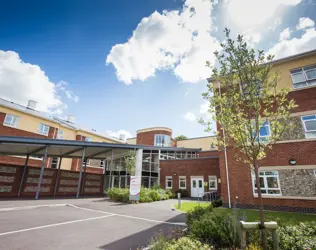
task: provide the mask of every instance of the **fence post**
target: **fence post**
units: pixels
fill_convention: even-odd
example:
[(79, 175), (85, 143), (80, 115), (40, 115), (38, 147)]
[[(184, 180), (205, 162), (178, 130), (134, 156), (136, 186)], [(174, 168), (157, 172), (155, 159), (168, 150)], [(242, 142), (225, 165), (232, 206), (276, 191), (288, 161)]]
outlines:
[(181, 193), (179, 193), (181, 192), (177, 193), (178, 201), (178, 209), (181, 209)]

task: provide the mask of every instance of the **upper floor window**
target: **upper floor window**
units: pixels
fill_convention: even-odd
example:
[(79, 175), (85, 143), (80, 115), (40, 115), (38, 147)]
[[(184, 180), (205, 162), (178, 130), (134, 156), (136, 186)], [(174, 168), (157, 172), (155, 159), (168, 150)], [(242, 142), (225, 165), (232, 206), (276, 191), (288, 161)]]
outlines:
[(20, 119), (16, 116), (10, 114), (6, 114), (5, 119), (3, 123), (3, 125), (16, 128), (17, 127), (18, 119)]
[(294, 89), (295, 88), (300, 88), (309, 86), (316, 85), (316, 65), (312, 65), (314, 66), (308, 66), (303, 68), (297, 69), (291, 71), (291, 76)]
[(91, 137), (87, 137), (86, 136), (85, 141), (90, 142), (92, 142), (92, 138)]
[[(260, 171), (259, 174), (259, 180), (261, 192), (264, 195), (281, 195), (281, 193), (279, 177), (278, 171)], [(254, 194), (257, 194), (257, 188), (254, 171), (252, 174), (253, 190)]]
[(170, 147), (171, 143), (170, 142), (170, 136), (167, 135), (157, 134), (155, 136), (155, 146), (166, 147)]
[(303, 124), (305, 132), (305, 137), (308, 138), (316, 138), (316, 115), (309, 115), (307, 116), (303, 116), (302, 119)]
[[(256, 142), (257, 141), (260, 139), (260, 141), (266, 141), (271, 134), (270, 127), (270, 123), (267, 121), (265, 122), (260, 126), (259, 131), (259, 138), (256, 138)], [(256, 136), (254, 131), (253, 136)]]
[(49, 132), (49, 126), (45, 124), (40, 123), (38, 129), (38, 133), (44, 135), (46, 135), (47, 136)]
[(64, 135), (63, 130), (58, 130), (57, 137), (57, 139), (64, 139)]

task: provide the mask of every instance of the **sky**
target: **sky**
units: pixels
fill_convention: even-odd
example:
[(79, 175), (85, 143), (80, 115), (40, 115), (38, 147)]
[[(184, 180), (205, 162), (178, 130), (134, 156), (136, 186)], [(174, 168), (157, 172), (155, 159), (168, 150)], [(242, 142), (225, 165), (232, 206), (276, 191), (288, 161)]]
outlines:
[(117, 137), (121, 134), (131, 137), (136, 136), (136, 130), (147, 127), (164, 126), (172, 128), (174, 137), (182, 134), (189, 137), (210, 136), (196, 120), (202, 117), (208, 119), (208, 105), (201, 95), (206, 89), (206, 78), (210, 76), (210, 68), (205, 67), (206, 61), (215, 66), (214, 51), (221, 49), (219, 44), (225, 40), (223, 31), (225, 27), (230, 28), (232, 37), (242, 34), (250, 46), (256, 49), (262, 49), (278, 58), (284, 57), (316, 48), (316, 0), (125, 0), (46, 0), (13, 0), (1, 2), (0, 29), (0, 97), (24, 105), (30, 100), (38, 101), (37, 109), (63, 118), (72, 115), (76, 117), (76, 123), (88, 128)]

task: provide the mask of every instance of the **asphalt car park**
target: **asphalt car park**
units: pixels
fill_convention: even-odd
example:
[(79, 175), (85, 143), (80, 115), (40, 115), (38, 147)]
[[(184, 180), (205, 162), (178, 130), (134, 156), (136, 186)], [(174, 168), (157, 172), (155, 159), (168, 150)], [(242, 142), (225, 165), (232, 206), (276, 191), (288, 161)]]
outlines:
[(143, 204), (126, 204), (114, 203), (102, 198), (97, 199), (86, 199), (23, 201), (0, 201), (0, 248), (9, 250), (14, 249), (103, 249), (111, 250), (140, 249), (147, 246), (151, 238), (158, 233), (169, 233), (175, 230), (181, 230), (185, 228), (185, 218), (184, 214), (172, 210), (171, 207), (176, 201), (172, 200)]

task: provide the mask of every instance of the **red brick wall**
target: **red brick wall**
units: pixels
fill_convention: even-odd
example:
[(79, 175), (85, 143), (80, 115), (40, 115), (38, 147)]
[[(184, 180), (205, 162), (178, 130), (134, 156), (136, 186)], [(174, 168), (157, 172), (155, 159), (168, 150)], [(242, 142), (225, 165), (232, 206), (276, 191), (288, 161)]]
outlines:
[[(4, 126), (3, 124), (6, 114), (1, 112), (0, 113), (0, 136), (18, 136), (22, 137), (41, 138), (56, 138), (58, 130), (58, 129), (54, 127), (50, 127), (48, 136), (46, 136), (35, 133), (30, 132), (15, 128)], [(0, 163), (4, 163), (13, 164), (13, 162), (18, 165), (24, 165), (25, 159), (21, 158), (15, 157), (0, 156)], [(35, 161), (29, 160), (30, 166), (41, 166), (42, 162), (41, 161), (33, 160)], [(50, 167), (51, 159), (52, 158), (48, 158), (46, 162), (45, 167)]]
[[(238, 150), (231, 147), (227, 149), (227, 154), (231, 200), (232, 204), (236, 203), (241, 204), (254, 205), (258, 205), (258, 199), (253, 196), (251, 173), (248, 165), (238, 162), (234, 156), (238, 156)], [(272, 149), (268, 154), (265, 160), (262, 160), (259, 165), (266, 166), (289, 166), (289, 160), (294, 158), (297, 162), (296, 165), (316, 165), (316, 156), (315, 152), (316, 148), (316, 141), (310, 141), (308, 142), (284, 143), (274, 145)], [(263, 199), (265, 206), (269, 207), (273, 206), (277, 207), (282, 206), (287, 206), (307, 208), (316, 208), (316, 201), (310, 200), (281, 199), (273, 198), (265, 198)], [(221, 195), (226, 203), (228, 202), (226, 177), (224, 153), (225, 152), (221, 151), (219, 160), (221, 179), (222, 177), (222, 191)], [(235, 199), (237, 195), (239, 199)]]
[(219, 151), (217, 150), (213, 150), (211, 151), (204, 151), (198, 152), (199, 157), (216, 156), (218, 157), (219, 155)]
[[(24, 166), (26, 158), (19, 157), (7, 156), (0, 156), (0, 165), (7, 165)], [(28, 166), (41, 167), (42, 165), (42, 160), (38, 160), (30, 159), (28, 161)]]
[[(166, 176), (173, 176), (173, 190), (179, 190), (179, 176), (186, 176), (186, 186), (190, 196), (191, 187), (190, 176), (204, 176), (204, 182), (208, 182), (208, 176), (212, 175), (216, 175), (219, 180), (220, 176), (220, 172), (219, 167), (218, 158), (199, 158), (201, 159), (181, 160), (160, 160), (160, 184), (164, 189), (166, 184)], [(218, 182), (218, 191), (220, 194), (221, 186)], [(173, 175), (176, 173), (176, 176)], [(208, 190), (208, 188), (205, 189)]]
[(316, 108), (316, 87), (312, 87), (314, 88), (303, 89), (290, 92), (288, 96), (289, 96), (289, 99), (294, 99), (295, 101), (298, 106), (295, 110), (295, 112), (301, 112), (311, 110), (315, 110)]
[[(136, 144), (145, 145), (149, 145), (153, 146), (155, 143), (155, 136), (156, 134), (160, 134), (169, 135), (171, 137), (172, 137), (172, 133), (164, 130), (154, 130), (156, 131), (141, 132), (137, 134), (136, 140)], [(175, 142), (172, 142), (170, 143), (175, 145)]]

